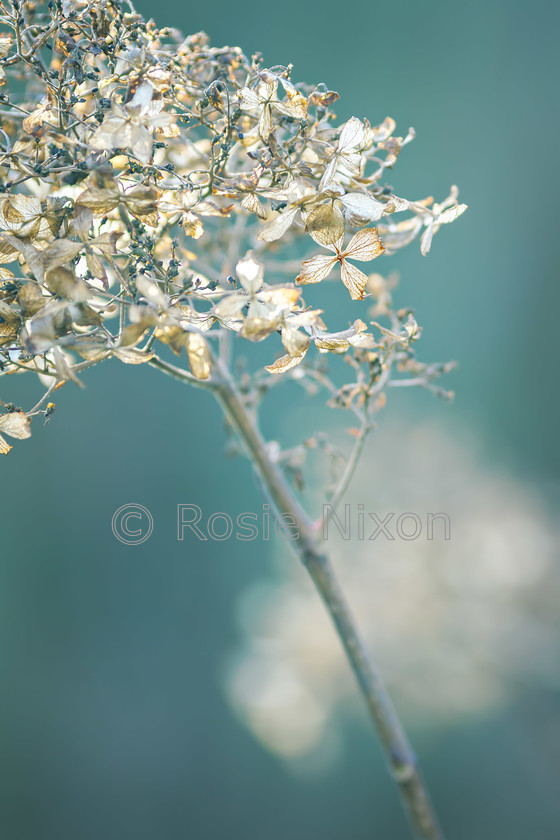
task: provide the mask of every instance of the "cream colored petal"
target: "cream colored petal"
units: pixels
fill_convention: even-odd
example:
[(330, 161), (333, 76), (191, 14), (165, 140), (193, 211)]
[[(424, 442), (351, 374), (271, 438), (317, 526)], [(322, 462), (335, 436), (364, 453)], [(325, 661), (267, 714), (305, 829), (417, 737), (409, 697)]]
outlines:
[(251, 341), (260, 341), (267, 337), (271, 332), (275, 331), (279, 328), (281, 320), (281, 316), (279, 312), (269, 304), (262, 303), (258, 301), (253, 301), (250, 305), (240, 333), (245, 338)]
[(16, 439), (26, 439), (30, 437), (31, 433), (29, 421), (26, 415), (20, 411), (12, 412), (0, 415), (0, 432)]
[(238, 91), (237, 96), (240, 108), (247, 109), (251, 109), (259, 107), (261, 104), (261, 99), (257, 93), (249, 88), (245, 87)]
[(369, 222), (376, 221), (382, 216), (385, 209), (385, 204), (367, 193), (353, 192), (342, 196), (340, 200), (342, 202), (348, 220), (351, 225), (365, 224)]
[(329, 201), (314, 208), (307, 216), (305, 220), (306, 230), (319, 245), (328, 246), (338, 242), (344, 234), (345, 227), (342, 212), (338, 206), (333, 201)]
[(357, 117), (351, 117), (344, 125), (340, 134), (337, 147), (339, 153), (346, 153), (360, 147), (366, 141), (366, 130), (364, 125)]
[(263, 284), (264, 268), (263, 264), (256, 260), (250, 251), (236, 264), (236, 274), (243, 288), (253, 296)]
[(296, 328), (287, 325), (282, 328), (281, 337), (282, 343), (287, 352), (292, 356), (300, 356), (306, 351), (310, 343), (310, 338), (307, 334), (303, 333)]
[(345, 258), (361, 261), (369, 261), (374, 259), (384, 252), (384, 248), (376, 228), (368, 228), (359, 231), (353, 236), (344, 252)]
[(248, 302), (248, 296), (243, 292), (239, 293), (233, 293), (226, 296), (214, 307), (214, 311), (217, 317), (221, 320), (226, 320), (240, 318), (244, 307)]
[(445, 224), (449, 223), (453, 221), (461, 215), (467, 210), (467, 204), (461, 204), (449, 208), (443, 211), (439, 216), (437, 220), (438, 224)]
[(265, 368), (269, 373), (276, 374), (283, 373), (293, 368), (301, 363), (305, 356), (305, 352), (301, 355), (297, 356), (292, 356), (288, 354), (278, 359), (271, 365), (266, 366)]
[(285, 99), (274, 103), (274, 107), (279, 111), (284, 114), (295, 119), (305, 120), (307, 116), (308, 105), (307, 100), (302, 94), (296, 92), (287, 95)]
[(115, 357), (125, 364), (129, 364), (136, 365), (145, 363), (153, 359), (154, 353), (141, 351), (140, 349), (131, 347), (120, 347), (118, 348), (114, 348), (112, 352)]
[(197, 333), (189, 333), (187, 341), (187, 351), (189, 362), (193, 375), (200, 380), (205, 380), (210, 377), (211, 367), (211, 357), (207, 342), (203, 336)]
[(342, 281), (350, 293), (352, 299), (357, 300), (363, 299), (365, 295), (364, 292), (367, 282), (367, 276), (360, 270), (344, 259), (341, 264), (341, 277)]
[(257, 239), (262, 241), (271, 242), (281, 238), (288, 230), (291, 226), (299, 209), (298, 206), (279, 214), (261, 228), (258, 234)]
[(243, 208), (256, 215), (262, 220), (267, 219), (267, 213), (260, 199), (253, 193), (250, 193), (242, 199), (241, 204)]
[(318, 283), (327, 277), (338, 258), (325, 255), (318, 255), (311, 259), (303, 261), (300, 272), (296, 279), (296, 284), (309, 284)]
[(268, 287), (259, 291), (259, 299), (272, 304), (278, 308), (291, 310), (297, 303), (301, 295), (301, 291), (293, 286), (283, 286), (277, 285)]
[(263, 141), (267, 141), (272, 131), (273, 125), (272, 118), (271, 107), (268, 103), (263, 106), (258, 125), (258, 131), (259, 135)]

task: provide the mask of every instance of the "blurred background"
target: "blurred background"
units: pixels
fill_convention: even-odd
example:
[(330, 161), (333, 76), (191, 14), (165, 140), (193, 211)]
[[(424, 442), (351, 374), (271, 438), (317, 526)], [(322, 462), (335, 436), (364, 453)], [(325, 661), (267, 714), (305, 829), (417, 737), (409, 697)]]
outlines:
[[(401, 134), (414, 125), (418, 138), (404, 150), (391, 177), (397, 195), (444, 198), (454, 182), (470, 211), (436, 238), (427, 259), (412, 245), (387, 264), (402, 275), (396, 301), (413, 307), (424, 332), (418, 349), (423, 360), (458, 359), (460, 368), (447, 380), (457, 399), (449, 405), (423, 393), (392, 392), (350, 496), (383, 517), (388, 511), (449, 512), (451, 540), (332, 544), (338, 568), (413, 738), (449, 838), (486, 840), (559, 837), (560, 736), (558, 506), (560, 500), (556, 323), (560, 299), (557, 268), (558, 6), (551, 2), (440, 2), (344, 5), (331, 0), (269, 4), (221, 0), (200, 4), (137, 1), (139, 12), (187, 32), (206, 30), (214, 42), (262, 52), (265, 65), (294, 63), (293, 79), (324, 83), (339, 92), (338, 117), (396, 118)], [(350, 675), (306, 578), (279, 542), (177, 542), (176, 505), (196, 502), (205, 513), (259, 511), (262, 504), (245, 461), (223, 456), (226, 438), (218, 410), (208, 395), (185, 389), (150, 369), (114, 364), (84, 374), (85, 391), (67, 385), (59, 395), (54, 419), (2, 460), (0, 594), (2, 834), (12, 840), (246, 838), (325, 840), (408, 837), (407, 826)], [(326, 411), (277, 398), (265, 414), (266, 433), (289, 440), (332, 422)], [(122, 546), (111, 533), (112, 512), (127, 502), (140, 502), (153, 513), (154, 533), (142, 546)], [(42, 391), (32, 377), (10, 377), (0, 396), (28, 406)]]

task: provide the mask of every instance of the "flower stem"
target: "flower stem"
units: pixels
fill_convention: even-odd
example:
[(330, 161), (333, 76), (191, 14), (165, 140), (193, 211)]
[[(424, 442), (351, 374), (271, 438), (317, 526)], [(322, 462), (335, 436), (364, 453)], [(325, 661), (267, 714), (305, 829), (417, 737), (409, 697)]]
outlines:
[(238, 435), (251, 461), (279, 514), (290, 514), (298, 523), (298, 537), (291, 544), (308, 571), (328, 611), (363, 695), (383, 748), (390, 773), (398, 787), (402, 803), (407, 813), (415, 836), (429, 840), (444, 840), (426, 788), (419, 771), (416, 758), (376, 667), (370, 657), (327, 555), (322, 549), (318, 531), (295, 496), (280, 467), (271, 458), (266, 445), (253, 419), (248, 413), (228, 371), (222, 367), (218, 384), (214, 388), (214, 393), (226, 416)]

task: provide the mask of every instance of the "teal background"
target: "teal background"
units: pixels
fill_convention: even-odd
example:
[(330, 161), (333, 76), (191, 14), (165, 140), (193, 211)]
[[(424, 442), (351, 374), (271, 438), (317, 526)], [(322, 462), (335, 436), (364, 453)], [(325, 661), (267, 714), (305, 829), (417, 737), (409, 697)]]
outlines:
[[(233, 716), (222, 692), (224, 657), (236, 638), (235, 599), (248, 583), (272, 564), (270, 547), (260, 543), (191, 544), (176, 541), (175, 505), (195, 500), (205, 511), (259, 510), (260, 502), (246, 462), (223, 458), (225, 437), (218, 411), (208, 395), (184, 389), (152, 370), (112, 364), (84, 374), (85, 391), (67, 385), (58, 397), (56, 417), (2, 461), (0, 596), (2, 835), (14, 840), (240, 838), (336, 840), (341, 837), (406, 839), (407, 829), (364, 717), (347, 726), (347, 750), (327, 776), (300, 779), (262, 749)], [(558, 283), (558, 6), (550, 2), (416, 2), (349, 4), (286, 1), (275, 5), (221, 0), (197, 5), (164, 0), (136, 4), (140, 12), (186, 31), (207, 30), (215, 45), (238, 44), (247, 52), (262, 51), (266, 65), (293, 62), (293, 79), (324, 83), (339, 91), (338, 117), (365, 116), (376, 122), (393, 115), (403, 133), (413, 124), (418, 138), (405, 149), (391, 178), (397, 195), (444, 197), (455, 182), (470, 210), (459, 222), (439, 233), (426, 260), (414, 246), (391, 260), (403, 277), (399, 302), (413, 305), (423, 329), (423, 358), (457, 358), (461, 365), (450, 381), (458, 396), (450, 407), (421, 395), (397, 395), (395, 411), (445, 415), (448, 425), (475, 434), (487, 462), (509, 467), (522, 481), (544, 489), (548, 503), (557, 507), (559, 486), (557, 322), (560, 299)], [(521, 686), (517, 700), (502, 712), (414, 739), (450, 837), (456, 840), (551, 839), (559, 836), (558, 774), (560, 751), (557, 690)], [(137, 548), (118, 544), (109, 527), (114, 509), (135, 500), (151, 510), (155, 524), (153, 538)], [(0, 380), (1, 398), (28, 405), (41, 391), (30, 377)], [(268, 414), (270, 433), (284, 432), (288, 410), (278, 400)], [(556, 714), (555, 737), (543, 736), (538, 720)]]

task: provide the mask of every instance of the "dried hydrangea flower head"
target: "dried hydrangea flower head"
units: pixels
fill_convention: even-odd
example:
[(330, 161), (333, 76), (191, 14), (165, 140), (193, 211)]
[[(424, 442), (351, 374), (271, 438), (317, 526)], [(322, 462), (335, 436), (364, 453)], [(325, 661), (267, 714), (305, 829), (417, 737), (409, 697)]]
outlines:
[[(284, 373), (300, 365), (312, 344), (322, 353), (349, 353), (354, 367), (382, 367), (388, 352), (403, 364), (411, 359), (410, 336), (398, 315), (389, 312), (390, 330), (375, 337), (366, 330), (367, 306), (353, 326), (339, 324), (330, 332), (317, 309), (305, 305), (301, 286), (331, 278), (356, 301), (375, 293), (367, 284), (372, 261), (420, 237), (425, 254), (435, 232), (466, 209), (457, 203), (456, 189), (441, 205), (394, 196), (382, 180), (414, 133), (399, 137), (389, 117), (378, 126), (353, 116), (340, 126), (331, 109), (339, 96), (324, 85), (311, 86), (293, 82), (290, 66), (265, 69), (259, 55), (249, 60), (238, 47), (212, 48), (203, 32), (187, 37), (143, 19), (129, 4), (105, 0), (95, 3), (59, 1), (14, 3), (2, 8), (0, 47), (1, 122), (0, 225), (0, 363), (2, 374), (31, 371), (40, 375), (49, 395), (60, 382), (76, 379), (80, 370), (113, 356), (128, 364), (153, 363), (163, 343), (178, 355), (186, 351), (194, 379), (212, 380), (216, 356), (228, 343), (229, 332), (254, 343), (279, 332), (286, 354), (266, 367), (267, 376)], [(29, 436), (29, 417), (8, 404), (0, 429), (14, 439)], [(327, 249), (294, 265), (293, 245)], [(46, 413), (45, 399), (28, 414)]]
[[(415, 358), (415, 344), (421, 333), (410, 309), (393, 309), (394, 276), (383, 277), (377, 262), (418, 238), (425, 255), (436, 232), (464, 212), (455, 187), (439, 205), (430, 198), (414, 201), (395, 195), (383, 179), (415, 133), (398, 136), (390, 117), (375, 125), (354, 116), (339, 125), (332, 108), (339, 96), (322, 84), (311, 86), (293, 81), (291, 66), (265, 69), (258, 54), (249, 60), (238, 47), (213, 48), (203, 32), (185, 38), (176, 29), (161, 29), (118, 0), (37, 2), (14, 0), (0, 10), (0, 374), (37, 374), (46, 389), (36, 405), (27, 411), (7, 402), (0, 413), (0, 455), (11, 451), (6, 438), (28, 438), (31, 418), (53, 416), (53, 392), (87, 368), (113, 358), (127, 364), (146, 364), (178, 379), (213, 392), (252, 463), (267, 498), (298, 527), (291, 545), (311, 576), (327, 608), (375, 723), (390, 771), (417, 836), (438, 840), (442, 837), (410, 745), (358, 631), (320, 539), (320, 524), (310, 517), (299, 498), (306, 455), (314, 449), (330, 463), (334, 482), (326, 494), (333, 512), (343, 497), (389, 386), (419, 385), (447, 396), (434, 382), (450, 365), (423, 363)], [(265, 442), (258, 428), (257, 408), (273, 383), (301, 384), (309, 394), (327, 393), (328, 405), (348, 410), (359, 426), (350, 429), (355, 444), (345, 458), (322, 432), (285, 451), (278, 442)], [(327, 278), (356, 311), (353, 323), (325, 324), (322, 298)], [(270, 339), (269, 365), (234, 365), (252, 343)], [(188, 366), (169, 361), (170, 353), (188, 358)], [(303, 292), (319, 302), (319, 308), (305, 303)]]

